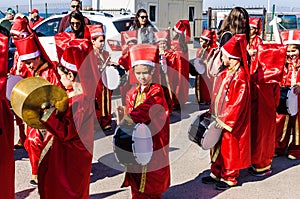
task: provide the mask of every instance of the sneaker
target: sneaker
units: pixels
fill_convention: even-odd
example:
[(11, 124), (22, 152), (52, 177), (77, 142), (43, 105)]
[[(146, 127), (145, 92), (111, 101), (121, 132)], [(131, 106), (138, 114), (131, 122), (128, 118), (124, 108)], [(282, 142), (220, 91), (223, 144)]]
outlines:
[(231, 186), (225, 182), (223, 181), (218, 181), (215, 186), (216, 189), (219, 190), (226, 190), (236, 185)]
[(213, 184), (217, 182), (218, 182), (218, 180), (211, 177), (212, 176), (206, 176), (208, 177), (204, 177), (200, 180), (202, 180), (202, 183), (207, 184)]
[(288, 158), (292, 160), (296, 160), (297, 158), (296, 157), (292, 155), (288, 155)]
[(38, 184), (35, 180), (31, 180), (29, 183), (31, 186), (36, 187), (38, 186)]
[(254, 176), (260, 177), (267, 176), (272, 174), (272, 170), (270, 169), (268, 169), (264, 171), (259, 172), (255, 171), (253, 167), (249, 167), (248, 170), (249, 173)]
[(19, 141), (18, 143), (14, 145), (14, 149), (23, 149), (24, 148), (23, 143), (22, 145)]
[(103, 130), (103, 131), (108, 132), (113, 130), (114, 129), (110, 126), (106, 126)]

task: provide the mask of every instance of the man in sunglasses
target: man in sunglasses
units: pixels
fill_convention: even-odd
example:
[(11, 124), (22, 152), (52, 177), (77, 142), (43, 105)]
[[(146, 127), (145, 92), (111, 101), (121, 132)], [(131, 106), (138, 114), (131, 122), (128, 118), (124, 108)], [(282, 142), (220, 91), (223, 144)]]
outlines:
[[(61, 20), (60, 25), (58, 31), (59, 32), (64, 32), (70, 25), (70, 17), (71, 17), (69, 13), (68, 15), (64, 16)], [(80, 11), (81, 9), (81, 1), (79, 0), (71, 0), (70, 8), (71, 12), (76, 10)], [(84, 17), (85, 25), (89, 25), (91, 24), (89, 19), (86, 17)]]

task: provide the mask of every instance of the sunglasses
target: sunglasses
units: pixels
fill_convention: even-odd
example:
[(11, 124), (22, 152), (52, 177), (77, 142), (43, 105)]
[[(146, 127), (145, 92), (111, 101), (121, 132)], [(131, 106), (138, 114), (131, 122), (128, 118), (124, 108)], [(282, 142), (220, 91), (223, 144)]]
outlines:
[(148, 19), (148, 16), (140, 16), (141, 19)]
[(73, 27), (74, 25), (79, 26), (81, 25), (81, 22), (70, 22), (70, 23)]
[(80, 8), (80, 5), (71, 5), (72, 8)]

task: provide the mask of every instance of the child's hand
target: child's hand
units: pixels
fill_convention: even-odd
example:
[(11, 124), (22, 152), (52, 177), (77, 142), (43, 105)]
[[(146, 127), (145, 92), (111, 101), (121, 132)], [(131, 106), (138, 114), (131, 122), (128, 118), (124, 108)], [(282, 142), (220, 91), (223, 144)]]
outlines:
[(123, 106), (118, 106), (116, 110), (117, 122), (117, 124), (120, 124), (122, 121), (124, 117), (125, 111), (125, 107)]
[(294, 91), (293, 89), (294, 94), (298, 95), (300, 92), (300, 86), (298, 85), (294, 85)]
[(250, 56), (255, 56), (257, 52), (257, 50), (251, 49), (249, 49), (248, 52)]
[(224, 128), (217, 122), (216, 121), (215, 127), (219, 129), (220, 129)]

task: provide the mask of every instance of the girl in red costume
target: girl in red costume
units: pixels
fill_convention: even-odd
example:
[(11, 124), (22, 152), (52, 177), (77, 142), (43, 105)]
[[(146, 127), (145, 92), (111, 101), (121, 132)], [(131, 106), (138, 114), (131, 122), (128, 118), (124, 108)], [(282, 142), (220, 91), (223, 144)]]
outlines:
[(67, 110), (64, 114), (56, 114), (56, 109), (50, 105), (44, 106), (42, 113), (41, 121), (47, 130), (54, 135), (44, 150), (45, 154), (39, 165), (38, 186), (41, 199), (62, 198), (73, 198), (88, 199), (89, 195), (90, 173), (91, 171), (94, 129), (94, 94), (98, 80), (96, 76), (98, 70), (92, 50), (93, 49), (91, 41), (87, 39), (76, 39), (69, 41), (63, 54), (61, 60), (61, 64), (58, 68), (59, 75), (62, 83), (68, 92), (69, 102), (69, 106)]
[(151, 161), (146, 165), (130, 165), (126, 167), (125, 179), (122, 186), (131, 186), (132, 198), (136, 199), (151, 198), (162, 198), (162, 193), (166, 191), (170, 185), (169, 149), (169, 117), (168, 106), (165, 100), (163, 88), (159, 84), (151, 83), (155, 66), (158, 62), (158, 50), (156, 46), (148, 44), (138, 44), (130, 49), (131, 66), (132, 66), (136, 77), (139, 82), (139, 85), (128, 92), (126, 103), (126, 111), (124, 107), (118, 107), (118, 112), (119, 120), (121, 120), (120, 125), (133, 125), (137, 123), (143, 123), (147, 124), (152, 133), (153, 147), (153, 153)]
[(0, 93), (0, 112), (1, 110), (0, 122), (0, 178), (2, 182), (0, 188), (0, 199), (14, 199), (14, 178), (15, 174), (14, 153), (13, 147), (14, 143), (14, 129), (13, 116), (10, 109), (10, 106), (6, 98), (6, 85), (7, 81), (8, 59), (8, 37), (0, 33)]
[(235, 34), (230, 40), (226, 42), (222, 48), (222, 59), (225, 67), (221, 69), (216, 78), (212, 95), (211, 113), (216, 122), (216, 128), (222, 129), (222, 133), (220, 141), (211, 149), (211, 172), (210, 176), (202, 178), (202, 182), (208, 184), (216, 183), (216, 189), (220, 190), (224, 190), (236, 185), (238, 183), (237, 179), (239, 175), (239, 170), (247, 167), (251, 164), (250, 147), (250, 99), (249, 71), (247, 63), (247, 54), (246, 50), (247, 42), (245, 34)]
[(300, 147), (299, 116), (299, 109), (300, 75), (299, 71), (300, 61), (300, 30), (292, 30), (290, 31), (281, 31), (281, 37), (284, 44), (287, 44), (287, 55), (286, 64), (284, 68), (284, 72), (283, 79), (280, 86), (290, 88), (294, 87), (294, 93), (298, 95), (298, 114), (293, 116), (289, 115), (277, 114), (277, 127), (276, 146), (275, 151), (276, 155), (284, 155), (287, 148), (287, 154), (289, 159), (300, 159)]

